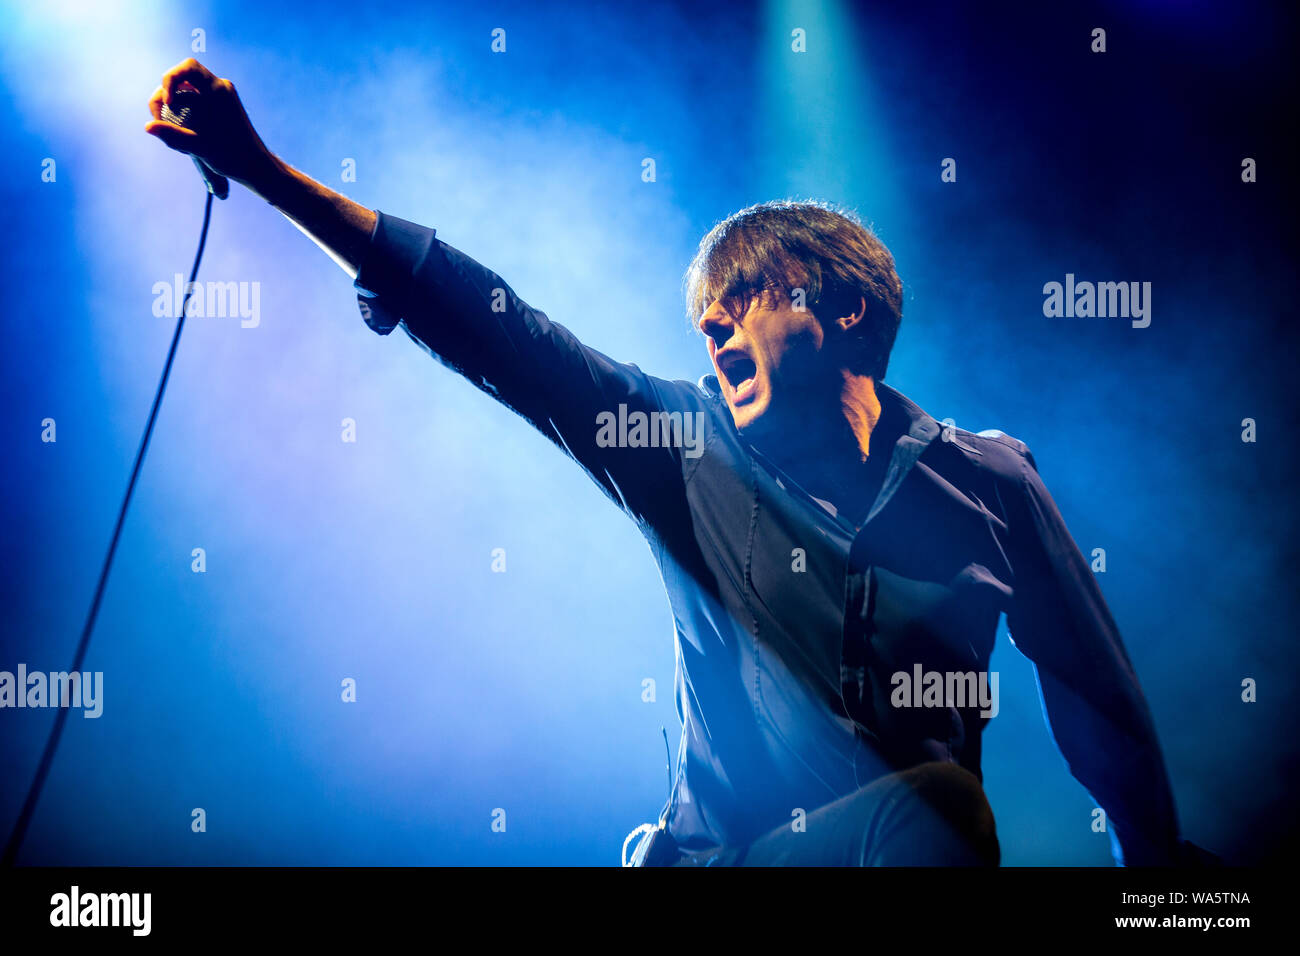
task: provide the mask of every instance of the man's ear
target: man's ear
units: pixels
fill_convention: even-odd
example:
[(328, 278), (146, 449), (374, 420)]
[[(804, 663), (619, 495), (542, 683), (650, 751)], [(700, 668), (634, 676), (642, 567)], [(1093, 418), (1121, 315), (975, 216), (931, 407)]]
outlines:
[(859, 297), (858, 307), (856, 311), (842, 316), (836, 319), (836, 325), (841, 331), (846, 332), (854, 328), (865, 316), (866, 304), (864, 297)]

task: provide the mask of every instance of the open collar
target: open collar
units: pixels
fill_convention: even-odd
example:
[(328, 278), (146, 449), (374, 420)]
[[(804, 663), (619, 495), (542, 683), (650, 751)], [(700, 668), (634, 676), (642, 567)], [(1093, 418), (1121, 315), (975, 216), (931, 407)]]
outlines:
[(907, 424), (904, 431), (896, 440), (880, 491), (867, 517), (863, 523), (864, 528), (880, 512), (893, 496), (920, 456), (941, 431), (939, 423), (903, 394), (882, 382), (877, 382), (875, 387), (882, 404), (891, 403), (905, 417)]
[[(883, 409), (891, 406), (904, 425), (903, 430), (895, 439), (881, 487), (867, 516), (856, 531), (866, 527), (892, 498), (923, 452), (941, 434), (941, 426), (937, 421), (899, 391), (880, 381), (874, 386), (882, 405), (882, 419), (885, 413)], [(776, 465), (735, 430), (715, 376), (707, 375), (700, 379), (699, 385), (722, 403), (721, 411), (733, 433), (763, 466), (825, 510), (820, 501), (805, 491)]]

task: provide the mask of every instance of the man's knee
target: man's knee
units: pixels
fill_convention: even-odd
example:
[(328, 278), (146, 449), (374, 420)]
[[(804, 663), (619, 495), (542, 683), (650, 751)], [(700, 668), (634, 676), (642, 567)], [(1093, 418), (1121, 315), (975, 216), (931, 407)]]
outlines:
[(897, 832), (885, 835), (885, 854), (894, 859), (885, 861), (889, 865), (999, 865), (1000, 851), (993, 814), (980, 781), (973, 773), (953, 763), (930, 762), (894, 774), (899, 791), (894, 800), (893, 827)]

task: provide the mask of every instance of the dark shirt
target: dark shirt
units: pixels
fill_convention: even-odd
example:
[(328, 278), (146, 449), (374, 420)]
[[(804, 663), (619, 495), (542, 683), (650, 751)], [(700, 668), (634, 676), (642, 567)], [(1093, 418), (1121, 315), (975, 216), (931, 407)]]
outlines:
[[(696, 383), (660, 379), (597, 352), (518, 298), (500, 277), (435, 237), (435, 231), (380, 213), (356, 283), (366, 324), (382, 335), (399, 326), (431, 355), (523, 416), (576, 462), (643, 531), (662, 573), (676, 628), (676, 702), (683, 729), (671, 795), (660, 819), (680, 847), (696, 850), (738, 845), (891, 772), (928, 761), (952, 761), (980, 776), (981, 733), (987, 722), (976, 699), (920, 708), (891, 706), (895, 673), (986, 674), (1000, 617), (1005, 612), (1014, 643), (1034, 664), (1054, 736), (1074, 775), (1106, 812), (1117, 855), (1134, 864), (1170, 863), (1179, 837), (1173, 798), (1147, 705), (1104, 599), (1022, 442), (995, 431), (976, 434), (942, 425), (897, 391), (878, 382), (882, 410), (863, 475), (867, 514), (813, 498), (739, 435), (712, 375)], [(697, 415), (704, 426), (702, 445), (668, 441), (644, 448), (602, 440), (597, 416), (621, 413)]]

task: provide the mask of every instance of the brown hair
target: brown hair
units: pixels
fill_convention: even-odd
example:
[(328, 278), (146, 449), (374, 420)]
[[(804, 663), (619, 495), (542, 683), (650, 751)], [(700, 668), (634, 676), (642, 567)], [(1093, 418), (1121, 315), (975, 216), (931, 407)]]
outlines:
[(703, 239), (685, 277), (686, 307), (694, 325), (711, 304), (719, 299), (734, 321), (745, 315), (755, 297), (774, 304), (777, 294), (793, 295), (795, 288), (804, 290), (804, 304), (824, 322), (857, 311), (859, 297), (866, 300), (866, 314), (856, 327), (861, 351), (855, 358), (855, 371), (882, 381), (901, 320), (903, 289), (890, 253), (874, 234), (853, 215), (817, 201), (772, 201), (743, 209), (714, 226)]

